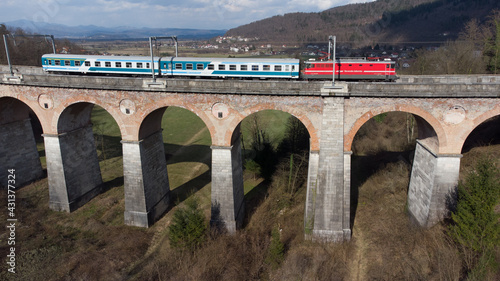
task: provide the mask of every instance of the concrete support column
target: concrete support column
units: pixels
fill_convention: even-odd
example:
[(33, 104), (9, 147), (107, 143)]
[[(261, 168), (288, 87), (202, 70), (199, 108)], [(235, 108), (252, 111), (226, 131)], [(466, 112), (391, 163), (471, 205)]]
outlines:
[(49, 187), (49, 205), (53, 210), (70, 212), (75, 210), (90, 200), (101, 192), (102, 179), (97, 155), (95, 147), (94, 137), (91, 125), (73, 131), (57, 135), (52, 135), (44, 134), (47, 168)]
[(225, 229), (230, 233), (234, 233), (242, 224), (244, 217), (244, 200), (243, 177), (241, 149), (241, 144), (239, 136), (233, 143), (232, 147), (226, 147), (212, 146), (212, 164), (211, 205), (211, 225), (218, 228)]
[(149, 227), (159, 217), (166, 211), (170, 203), (170, 192), (165, 154), (162, 134), (161, 130), (140, 141), (122, 141), (124, 173), (125, 205), (125, 209), (124, 216), (125, 224), (140, 227)]
[(437, 154), (417, 140), (416, 148), (410, 180), (408, 196), (408, 207), (410, 215), (415, 222), (424, 227), (429, 227), (439, 222), (449, 215), (450, 208), (455, 204), (456, 198), (456, 191), (458, 184), (461, 155), (439, 155)]
[(9, 169), (15, 169), (15, 186), (18, 187), (42, 177), (43, 173), (35, 140), (30, 121), (30, 119), (18, 121), (0, 125), (0, 187), (5, 188), (7, 187), (7, 177)]
[(314, 239), (330, 241), (344, 241), (346, 235), (350, 235), (349, 220), (345, 218), (350, 216), (349, 202), (350, 198), (344, 198), (350, 194), (350, 190), (344, 186), (345, 175), (344, 166), (343, 135), (344, 111), (344, 102), (343, 98), (337, 97), (325, 97), (323, 110), (319, 159), (318, 180), (318, 186), (316, 190), (316, 199), (314, 212), (314, 227), (312, 233)]

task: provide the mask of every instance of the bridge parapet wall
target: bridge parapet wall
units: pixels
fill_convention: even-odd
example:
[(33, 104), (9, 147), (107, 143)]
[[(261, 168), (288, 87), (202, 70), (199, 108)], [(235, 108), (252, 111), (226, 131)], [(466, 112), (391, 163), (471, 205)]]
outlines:
[(500, 75), (405, 75), (401, 76), (395, 81), (398, 83), (407, 83), (411, 84), (415, 83), (420, 84), (479, 84), (477, 83), (486, 84), (490, 83), (495, 84), (500, 84)]

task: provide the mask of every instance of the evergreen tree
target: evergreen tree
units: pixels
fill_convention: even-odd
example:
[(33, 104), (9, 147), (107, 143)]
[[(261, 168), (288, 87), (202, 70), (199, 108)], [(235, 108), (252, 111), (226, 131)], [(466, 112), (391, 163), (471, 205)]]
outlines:
[(494, 253), (500, 244), (500, 226), (499, 219), (500, 215), (495, 213), (495, 206), (499, 203), (500, 195), (500, 188), (499, 171), (491, 160), (484, 159), (480, 159), (477, 164), (476, 169), (467, 176), (465, 183), (460, 183), (458, 189), (458, 196), (457, 209), (452, 215), (453, 224), (449, 228), (451, 237), (462, 247), (465, 258), (469, 273), (478, 278), (486, 273), (485, 268), (495, 268)]
[(186, 206), (175, 211), (172, 222), (169, 227), (169, 240), (172, 247), (187, 249), (192, 251), (201, 246), (204, 241), (207, 227), (205, 223), (205, 219), (203, 214), (199, 207), (197, 199), (190, 199), (186, 201)]
[(489, 38), (487, 38), (486, 42), (486, 46), (485, 48), (486, 54), (489, 58), (489, 68), (491, 72), (495, 74), (499, 73), (500, 69), (500, 11), (498, 9), (492, 13), (490, 20), (490, 34)]
[(278, 227), (274, 227), (272, 231), (271, 236), (271, 242), (269, 247), (269, 251), (266, 260), (266, 262), (271, 265), (272, 268), (277, 268), (281, 263), (284, 259), (284, 255), (285, 249), (284, 245), (280, 238), (280, 233)]

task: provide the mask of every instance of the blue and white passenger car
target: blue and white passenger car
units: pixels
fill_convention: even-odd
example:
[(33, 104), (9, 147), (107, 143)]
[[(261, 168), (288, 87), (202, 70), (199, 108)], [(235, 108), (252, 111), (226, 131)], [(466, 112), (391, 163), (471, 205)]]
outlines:
[[(298, 59), (284, 59), (220, 58), (176, 57), (153, 57), (155, 74), (160, 76), (175, 77), (223, 78), (257, 78), (261, 79), (278, 78), (299, 79), (299, 67), (300, 63)], [(151, 74), (151, 57), (129, 56), (105, 56), (83, 55), (53, 54), (47, 54), (42, 56), (42, 66), (44, 70), (48, 72), (71, 73), (79, 73), (86, 74), (91, 73), (104, 74), (147, 75)]]
[[(138, 56), (108, 56), (86, 55), (54, 54), (46, 54), (42, 56), (42, 69), (48, 72), (75, 73), (80, 73), (84, 74), (91, 73), (111, 74), (142, 75), (151, 74), (151, 58)], [(154, 62), (155, 72), (158, 73), (158, 69), (159, 57), (153, 58)]]
[(173, 76), (187, 76), (204, 77), (227, 78), (259, 78), (263, 79), (270, 78), (284, 78), (295, 79), (299, 78), (299, 68), (300, 64), (298, 59), (272, 59), (232, 58), (209, 58), (187, 57), (170, 57), (161, 59), (161, 71), (162, 75)]

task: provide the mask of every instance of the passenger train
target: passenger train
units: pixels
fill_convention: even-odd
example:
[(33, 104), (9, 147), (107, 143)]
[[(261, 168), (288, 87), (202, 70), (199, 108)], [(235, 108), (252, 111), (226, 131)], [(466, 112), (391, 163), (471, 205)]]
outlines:
[[(151, 65), (152, 61), (156, 77), (163, 77), (227, 78), (258, 79), (332, 79), (333, 73), (333, 61), (304, 61), (303, 70), (300, 70), (300, 59), (224, 58), (172, 57), (158, 57), (126, 56), (71, 55), (67, 54), (44, 54), (42, 58), (42, 66), (44, 71), (52, 73), (96, 74), (117, 75), (152, 75)], [(335, 78), (339, 80), (358, 80), (393, 81), (397, 79), (394, 61), (371, 61), (364, 59), (337, 59)]]

